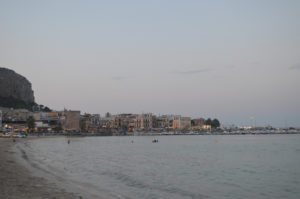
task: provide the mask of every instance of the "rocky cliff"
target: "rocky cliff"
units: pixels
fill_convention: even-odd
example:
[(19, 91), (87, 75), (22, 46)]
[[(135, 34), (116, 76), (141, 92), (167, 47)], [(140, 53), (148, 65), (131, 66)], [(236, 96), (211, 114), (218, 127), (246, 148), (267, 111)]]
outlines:
[(30, 106), (34, 104), (34, 95), (31, 84), (26, 78), (9, 69), (0, 67), (0, 106), (6, 107), (21, 108), (29, 108)]

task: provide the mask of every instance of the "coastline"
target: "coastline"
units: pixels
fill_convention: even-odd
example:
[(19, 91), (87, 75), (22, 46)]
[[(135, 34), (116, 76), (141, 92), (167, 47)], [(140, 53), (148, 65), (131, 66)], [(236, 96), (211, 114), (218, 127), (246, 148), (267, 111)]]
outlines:
[[(18, 162), (14, 156), (16, 152), (13, 149), (15, 143), (10, 139), (2, 138), (0, 141), (0, 157), (1, 161), (0, 168), (0, 199), (22, 199), (26, 198), (37, 199), (54, 199), (52, 198), (61, 199), (70, 199), (79, 198), (81, 197), (66, 191), (54, 184), (49, 182), (45, 179), (40, 177), (33, 176), (25, 167), (18, 163)], [(17, 142), (22, 142), (27, 141), (22, 139), (17, 139), (16, 138)]]

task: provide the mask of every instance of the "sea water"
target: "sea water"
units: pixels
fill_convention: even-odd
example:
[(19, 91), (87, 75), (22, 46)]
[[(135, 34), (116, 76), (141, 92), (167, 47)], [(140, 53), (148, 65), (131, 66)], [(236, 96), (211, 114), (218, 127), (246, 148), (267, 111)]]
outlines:
[(259, 198), (263, 199), (272, 198), (300, 198), (300, 135), (204, 135), (200, 136), (164, 136), (154, 137), (160, 141), (152, 144), (152, 136), (140, 136), (68, 138), (64, 137), (29, 140), (17, 147), (26, 152), (33, 171), (38, 171), (46, 176), (53, 176), (52, 180), (60, 183), (64, 187), (73, 191), (86, 198), (117, 198), (150, 199), (166, 198), (177, 199), (194, 199), (209, 198), (213, 199), (228, 198), (233, 199), (237, 198), (246, 199)]

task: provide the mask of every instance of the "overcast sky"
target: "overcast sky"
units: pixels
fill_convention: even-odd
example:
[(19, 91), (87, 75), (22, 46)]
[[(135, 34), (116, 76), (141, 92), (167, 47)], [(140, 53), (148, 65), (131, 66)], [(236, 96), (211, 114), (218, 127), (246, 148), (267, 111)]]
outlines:
[[(172, 0), (144, 1), (113, 1), (73, 1), (62, 0), (56, 1), (0, 0), (0, 66), (12, 69), (26, 77), (32, 83), (35, 94), (36, 102), (58, 110), (65, 108), (103, 114), (108, 111), (114, 114), (126, 112), (138, 113), (149, 112), (156, 114), (180, 114), (184, 116), (219, 118), (222, 123), (241, 125), (249, 124), (283, 126), (300, 126), (300, 0), (285, 0), (213, 1)], [(255, 121), (250, 121), (253, 116)]]

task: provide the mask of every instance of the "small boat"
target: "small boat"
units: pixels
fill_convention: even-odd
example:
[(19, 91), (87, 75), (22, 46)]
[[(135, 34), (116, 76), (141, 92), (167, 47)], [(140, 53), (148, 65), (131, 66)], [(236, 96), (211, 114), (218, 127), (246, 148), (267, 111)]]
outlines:
[(158, 139), (156, 139), (153, 133), (152, 129), (151, 128), (151, 133), (154, 138), (152, 141), (152, 143), (157, 143), (158, 141)]
[(154, 139), (153, 141), (152, 139), (152, 143), (157, 143), (158, 141), (158, 139)]

